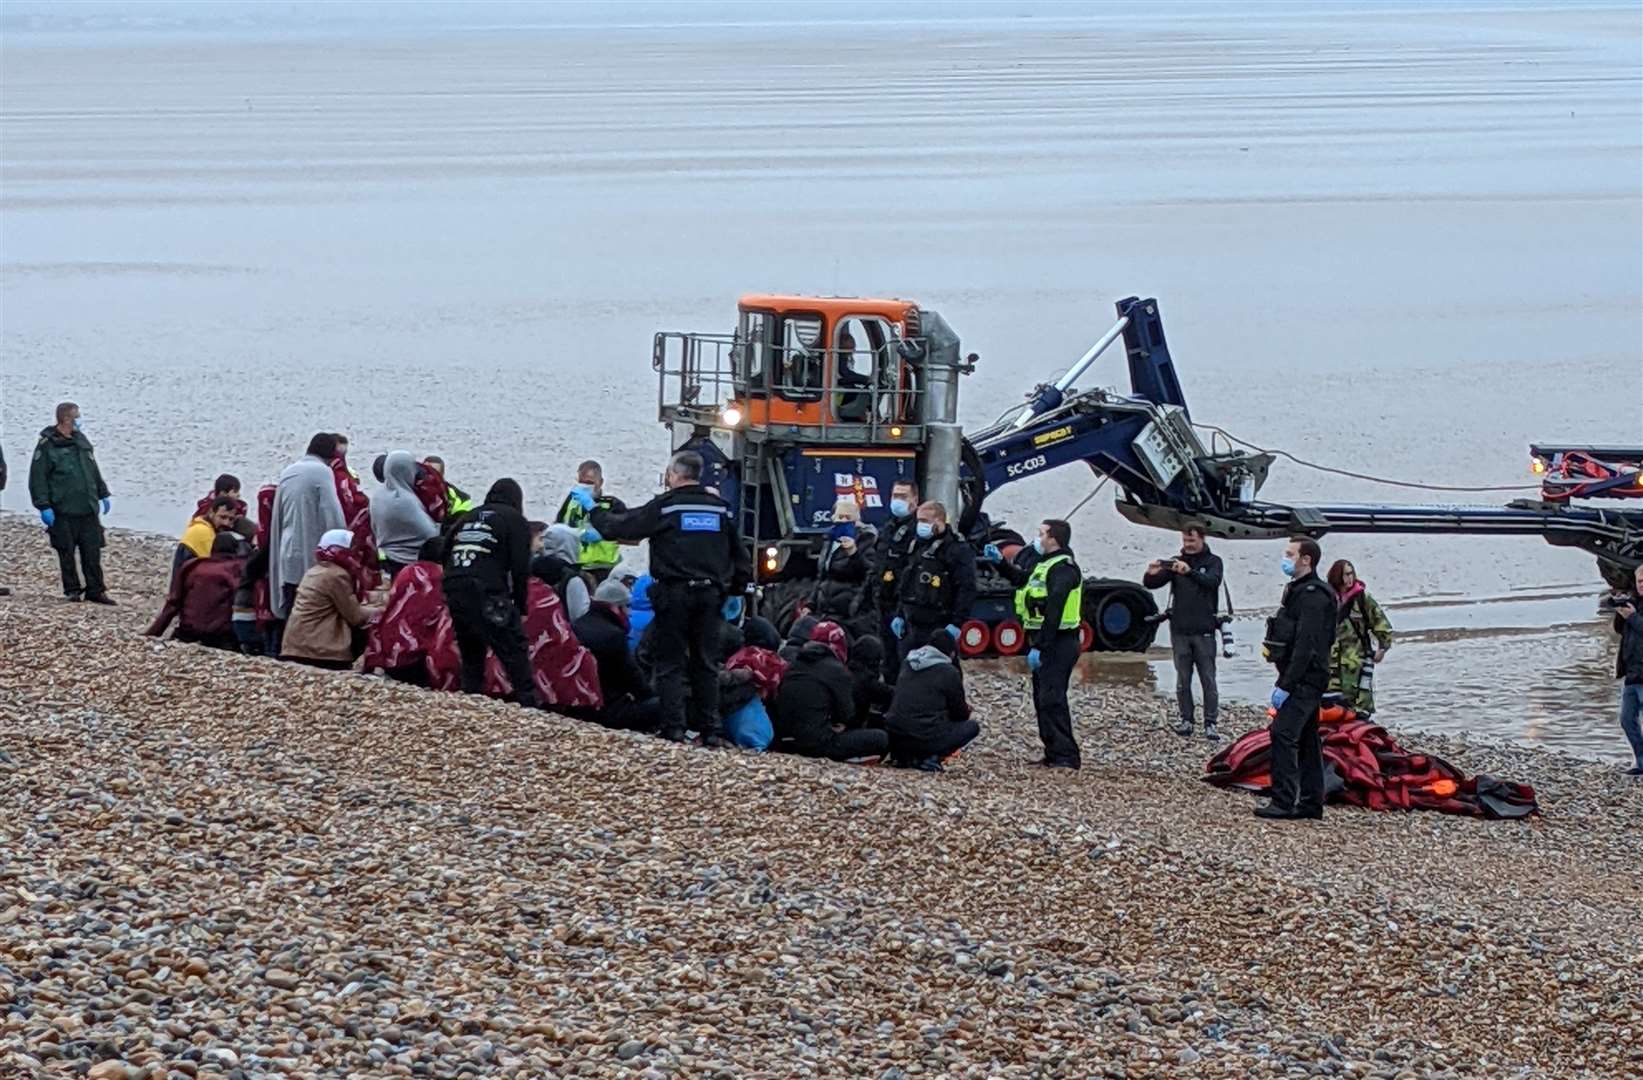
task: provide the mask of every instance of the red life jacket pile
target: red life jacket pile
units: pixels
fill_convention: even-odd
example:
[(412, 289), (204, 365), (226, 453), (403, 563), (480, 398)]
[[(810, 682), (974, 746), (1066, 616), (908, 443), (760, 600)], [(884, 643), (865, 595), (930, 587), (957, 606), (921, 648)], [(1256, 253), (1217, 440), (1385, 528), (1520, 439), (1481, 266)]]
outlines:
[[(442, 589), (442, 567), (421, 560), (402, 569), (393, 580), (385, 610), (368, 631), (364, 670), (404, 668), (421, 665), (433, 689), (454, 690), (460, 688), (460, 655)], [(534, 576), (528, 583), (528, 599), (523, 626), (540, 704), (561, 709), (603, 709), (596, 659), (576, 637), (556, 592)], [(487, 657), (485, 693), (503, 698), (513, 690), (495, 655)]]
[[(1347, 706), (1331, 703), (1320, 710), (1319, 734), (1323, 743), (1326, 801), (1376, 810), (1420, 809), (1495, 819), (1521, 818), (1540, 813), (1533, 788), (1480, 774), (1470, 778), (1453, 765), (1434, 755), (1411, 752), (1400, 745), (1383, 727), (1361, 719)], [(1210, 759), (1203, 780), (1215, 786), (1270, 794), (1270, 732), (1259, 728), (1244, 735)]]

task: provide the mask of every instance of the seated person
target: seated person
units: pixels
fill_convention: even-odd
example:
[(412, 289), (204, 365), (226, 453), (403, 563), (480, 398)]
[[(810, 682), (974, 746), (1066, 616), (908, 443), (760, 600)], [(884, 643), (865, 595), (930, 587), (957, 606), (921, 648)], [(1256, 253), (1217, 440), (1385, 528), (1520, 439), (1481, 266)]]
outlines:
[(838, 420), (850, 423), (866, 423), (871, 406), (871, 377), (856, 371), (853, 365), (853, 355), (856, 349), (856, 343), (848, 330), (840, 331), (836, 353), (835, 387), (849, 392), (836, 393), (834, 413)]
[(188, 560), (174, 575), (163, 607), (145, 633), (150, 636), (162, 636), (175, 620), (178, 624), (172, 639), (238, 652), (239, 644), (232, 625), (235, 597), (243, 576), (246, 560), (238, 555), (239, 543), (235, 534), (227, 529), (216, 536), (207, 557)]
[(282, 638), (280, 658), (333, 670), (350, 669), (364, 650), (366, 641), (365, 625), (381, 612), (363, 605), (367, 593), (364, 574), (357, 555), (351, 550), (355, 536), (347, 529), (333, 529), (324, 533), (316, 549), (316, 560), (299, 582)]
[(181, 566), (190, 560), (207, 558), (212, 552), (215, 538), (220, 534), (237, 535), (232, 532), (236, 521), (243, 516), (235, 508), (241, 505), (237, 499), (227, 496), (219, 496), (213, 499), (206, 513), (192, 519), (180, 538), (174, 554), (172, 571), (174, 577)]
[(776, 737), (771, 749), (841, 761), (883, 754), (889, 743), (885, 732), (873, 729), (849, 730), (856, 714), (852, 682), (844, 663), (849, 654), (843, 629), (833, 622), (819, 622), (786, 671), (776, 697), (772, 720)]
[(849, 650), (849, 658), (846, 665), (851, 676), (856, 715), (854, 727), (883, 727), (883, 714), (892, 699), (893, 688), (882, 679), (885, 650), (881, 638), (871, 634), (865, 634), (856, 638)]
[(231, 499), (235, 505), (236, 519), (243, 518), (248, 514), (248, 507), (241, 497), (241, 483), (237, 477), (226, 473), (218, 476), (214, 482), (211, 494), (199, 500), (194, 517), (207, 517), (213, 504), (217, 499), (225, 497)]
[(858, 542), (860, 507), (853, 497), (846, 496), (837, 500), (832, 514), (833, 524), (828, 541), (817, 560), (817, 580), (810, 597), (808, 611), (819, 619), (830, 620), (847, 626), (857, 613), (864, 591), (864, 585), (869, 569), (866, 547)]
[(884, 721), (891, 756), (897, 764), (929, 771), (942, 771), (941, 761), (979, 736), (979, 726), (970, 716), (971, 711), (965, 699), (962, 680), (954, 658), (957, 644), (944, 629), (932, 634), (928, 644), (909, 651), (900, 673)]
[(434, 651), (442, 628), (450, 626), (442, 589), (445, 539), (436, 535), (423, 542), (417, 553), (417, 558), (394, 575), (383, 614), (369, 628), (363, 666), (367, 671), (380, 670), (391, 679), (425, 687), (432, 686), (428, 656)]
[(656, 731), (661, 721), (660, 706), (627, 646), (629, 590), (617, 581), (608, 579), (595, 590), (588, 611), (571, 624), (576, 637), (595, 659), (604, 707), (589, 711), (588, 717), (607, 727), (625, 730)]
[(567, 617), (573, 622), (587, 613), (591, 602), (587, 584), (582, 575), (578, 563), (581, 545), (579, 531), (565, 524), (551, 524), (543, 531), (541, 552), (534, 555), (530, 563), (530, 573), (552, 588), (559, 596), (566, 610)]

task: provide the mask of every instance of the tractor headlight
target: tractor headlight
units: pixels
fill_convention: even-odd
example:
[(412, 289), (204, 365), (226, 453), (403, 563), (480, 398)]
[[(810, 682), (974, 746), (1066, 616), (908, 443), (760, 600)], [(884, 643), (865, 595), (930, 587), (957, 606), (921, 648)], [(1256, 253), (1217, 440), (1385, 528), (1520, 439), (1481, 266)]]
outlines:
[(743, 413), (737, 406), (727, 406), (721, 411), (720, 418), (723, 425), (732, 428), (738, 427), (743, 419)]

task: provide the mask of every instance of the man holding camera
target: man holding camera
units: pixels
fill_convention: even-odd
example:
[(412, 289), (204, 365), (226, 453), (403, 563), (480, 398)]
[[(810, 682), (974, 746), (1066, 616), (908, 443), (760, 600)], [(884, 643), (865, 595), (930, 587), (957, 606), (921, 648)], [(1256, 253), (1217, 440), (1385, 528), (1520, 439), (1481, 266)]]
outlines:
[(1614, 611), (1613, 626), (1622, 637), (1616, 659), (1616, 677), (1622, 680), (1620, 712), (1620, 725), (1627, 738), (1634, 756), (1634, 765), (1627, 771), (1628, 775), (1643, 776), (1643, 610), (1643, 565), (1635, 570), (1632, 593), (1614, 597), (1609, 602)]
[(1202, 525), (1190, 524), (1183, 529), (1181, 554), (1171, 559), (1153, 560), (1145, 572), (1142, 585), (1153, 590), (1169, 584), (1171, 595), (1168, 611), (1180, 721), (1173, 731), (1186, 738), (1194, 732), (1193, 674), (1196, 670), (1204, 699), (1204, 736), (1210, 740), (1217, 740), (1218, 692), (1216, 678), (1217, 599), (1223, 582), (1223, 561), (1209, 550)]

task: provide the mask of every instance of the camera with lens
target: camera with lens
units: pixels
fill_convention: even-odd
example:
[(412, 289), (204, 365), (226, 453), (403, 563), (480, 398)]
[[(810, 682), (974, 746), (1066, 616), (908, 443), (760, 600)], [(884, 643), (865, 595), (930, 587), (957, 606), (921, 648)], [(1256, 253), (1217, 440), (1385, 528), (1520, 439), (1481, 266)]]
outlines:
[(1612, 610), (1625, 606), (1638, 606), (1638, 598), (1628, 594), (1609, 594), (1601, 599), (1601, 606)]

